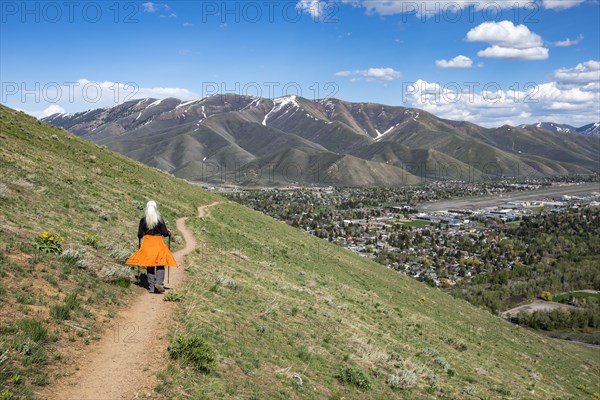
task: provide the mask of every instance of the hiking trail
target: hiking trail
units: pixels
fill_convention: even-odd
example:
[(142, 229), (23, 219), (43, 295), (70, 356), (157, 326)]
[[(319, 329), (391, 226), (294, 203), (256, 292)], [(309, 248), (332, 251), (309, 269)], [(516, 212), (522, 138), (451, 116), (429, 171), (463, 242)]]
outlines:
[[(42, 398), (68, 400), (105, 400), (149, 398), (154, 395), (154, 388), (157, 383), (156, 373), (164, 368), (167, 358), (167, 338), (169, 321), (176, 306), (176, 303), (163, 301), (163, 295), (146, 293), (136, 297), (128, 308), (120, 312), (112, 327), (108, 327), (99, 341), (91, 345), (79, 354), (74, 362), (78, 368), (73, 374), (54, 383), (40, 393)], [(196, 239), (185, 223), (188, 218), (179, 218), (176, 222), (177, 228), (185, 240), (185, 247), (173, 253), (178, 266), (184, 266), (184, 257), (196, 249)], [(170, 284), (165, 280), (166, 287), (179, 289), (183, 286), (183, 268), (177, 267), (170, 270)], [(198, 207), (198, 218), (205, 218), (207, 209), (221, 202), (215, 202), (205, 206)]]

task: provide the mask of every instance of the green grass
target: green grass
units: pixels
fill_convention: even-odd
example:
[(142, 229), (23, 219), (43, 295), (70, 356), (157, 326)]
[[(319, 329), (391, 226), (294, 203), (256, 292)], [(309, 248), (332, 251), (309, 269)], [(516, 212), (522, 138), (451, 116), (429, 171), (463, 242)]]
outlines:
[(22, 333), (24, 337), (34, 342), (41, 343), (45, 343), (48, 339), (49, 336), (46, 327), (40, 322), (36, 320), (30, 319), (21, 319), (17, 324)]
[[(12, 393), (13, 398), (33, 398), (40, 385), (52, 384), (56, 375), (47, 371), (75, 372), (67, 357), (55, 359), (47, 354), (61, 354), (67, 346), (84, 346), (94, 339), (86, 333), (70, 329), (67, 323), (77, 323), (95, 332), (110, 325), (118, 307), (126, 305), (136, 288), (122, 288), (101, 280), (96, 274), (104, 267), (114, 265), (117, 253), (106, 249), (136, 250), (136, 227), (146, 200), (155, 199), (170, 228), (177, 217), (186, 217), (201, 246), (186, 259), (186, 281), (168, 342), (176, 345), (155, 389), (164, 399), (263, 398), (405, 398), (409, 399), (496, 398), (510, 387), (511, 398), (585, 399), (600, 391), (597, 375), (600, 365), (599, 350), (562, 343), (519, 328), (469, 304), (244, 207), (226, 202), (210, 210), (207, 220), (196, 220), (197, 207), (220, 198), (185, 182), (132, 161), (0, 105), (0, 182), (6, 186), (0, 206), (2, 224), (11, 230), (0, 230), (3, 259), (0, 269), (4, 291), (0, 311), (0, 356), (7, 350), (10, 356), (0, 364), (0, 393)], [(64, 248), (86, 248), (85, 254), (74, 263), (52, 254), (39, 254), (32, 245), (37, 234), (52, 229), (65, 237)], [(50, 317), (51, 307), (65, 309), (71, 321)], [(40, 324), (21, 328), (16, 322), (24, 315)], [(96, 247), (84, 243), (85, 231), (98, 239)], [(340, 371), (348, 370), (352, 380), (340, 382)]]
[(353, 385), (360, 389), (367, 390), (371, 388), (371, 383), (367, 375), (363, 371), (356, 367), (342, 367), (339, 372), (337, 376), (340, 383), (348, 384)]
[(199, 372), (209, 373), (215, 368), (216, 364), (217, 354), (210, 344), (201, 337), (196, 335), (184, 337), (184, 336), (179, 335), (174, 337), (168, 349), (171, 358), (183, 361)]
[[(46, 354), (61, 355), (64, 349), (75, 345), (69, 339), (74, 333), (63, 329), (66, 323), (74, 323), (87, 329), (95, 335), (103, 329), (110, 329), (110, 318), (102, 317), (125, 305), (136, 291), (127, 281), (104, 282), (99, 275), (100, 271), (121, 262), (125, 254), (132, 254), (137, 247), (137, 226), (146, 201), (155, 199), (170, 228), (174, 229), (175, 218), (182, 216), (195, 217), (197, 205), (212, 201), (215, 197), (186, 183), (69, 134), (63, 130), (42, 123), (22, 113), (0, 106), (0, 220), (7, 229), (0, 230), (0, 329), (0, 347), (0, 356), (4, 349), (11, 349), (0, 367), (0, 396), (10, 392), (13, 399), (36, 398), (37, 386), (54, 382), (56, 376), (74, 372), (74, 365), (68, 357), (49, 358)], [(46, 342), (32, 342), (19, 333), (19, 344), (24, 352), (17, 350), (14, 343), (15, 333), (21, 330), (14, 324), (24, 316), (37, 322), (57, 339)], [(66, 239), (61, 245), (64, 250), (71, 249), (71, 253), (66, 255), (43, 253), (35, 249), (35, 239), (44, 231), (55, 231)], [(92, 341), (92, 333), (86, 333), (80, 342)], [(21, 378), (16, 381), (12, 380), (12, 373), (18, 373)], [(41, 375), (42, 370), (60, 372)], [(42, 369), (35, 362), (44, 360)]]
[(109, 282), (114, 285), (122, 288), (126, 288), (130, 287), (131, 283), (132, 282), (128, 279), (124, 278), (120, 277), (122, 278), (118, 278), (112, 281)]
[(574, 292), (565, 293), (553, 296), (552, 301), (557, 302), (563, 302), (567, 301), (572, 297), (578, 299), (594, 299), (600, 305), (600, 293), (591, 293), (587, 292), (573, 291)]
[(63, 304), (58, 304), (50, 306), (50, 315), (55, 319), (60, 321), (69, 319), (71, 310), (70, 308)]
[[(249, 397), (259, 392), (261, 398), (295, 398), (301, 384), (303, 398), (395, 398), (399, 395), (413, 399), (450, 398), (495, 398), (506, 389), (504, 383), (511, 382), (510, 392), (514, 398), (580, 399), (581, 393), (576, 387), (581, 383), (600, 391), (596, 374), (600, 363), (598, 350), (561, 343), (515, 326), (471, 305), (321, 240), (236, 204), (224, 203), (211, 209), (205, 221), (188, 221), (204, 245), (189, 258), (183, 300), (174, 334), (200, 335), (220, 352), (214, 373), (198, 377), (173, 361), (162, 375), (161, 391), (168, 399)], [(340, 370), (345, 368), (361, 370), (370, 383), (368, 390), (340, 381)], [(235, 282), (234, 291), (224, 283)], [(532, 374), (543, 376), (539, 381), (531, 378)]]
[(164, 295), (163, 300), (166, 301), (174, 302), (178, 302), (182, 301), (183, 297), (183, 295), (182, 294), (178, 292), (173, 290), (170, 290)]

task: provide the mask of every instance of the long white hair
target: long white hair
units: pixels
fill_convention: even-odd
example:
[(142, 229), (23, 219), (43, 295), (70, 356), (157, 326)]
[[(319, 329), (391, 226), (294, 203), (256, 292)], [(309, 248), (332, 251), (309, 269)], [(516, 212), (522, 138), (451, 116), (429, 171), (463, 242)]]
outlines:
[(144, 211), (145, 222), (148, 229), (152, 229), (157, 226), (159, 222), (162, 218), (158, 212), (157, 205), (155, 201), (152, 200), (148, 202)]

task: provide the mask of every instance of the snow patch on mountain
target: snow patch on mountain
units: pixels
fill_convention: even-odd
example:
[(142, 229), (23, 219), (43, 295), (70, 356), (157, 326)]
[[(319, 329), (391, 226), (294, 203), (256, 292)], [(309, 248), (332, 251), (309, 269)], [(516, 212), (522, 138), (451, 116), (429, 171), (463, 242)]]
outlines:
[(146, 109), (152, 107), (159, 105), (163, 100), (164, 99), (161, 99), (157, 100), (147, 106)]
[[(290, 105), (297, 108), (301, 108), (300, 107), (297, 101), (297, 96), (293, 95), (291, 96), (287, 96), (281, 97), (274, 99), (274, 106), (265, 116), (262, 123), (266, 127), (268, 119), (272, 113), (277, 112)], [(289, 108), (286, 112), (289, 112)]]
[(178, 108), (184, 107), (191, 104), (202, 101), (203, 100), (192, 100), (180, 104), (175, 107), (175, 110), (180, 109)]
[(405, 114), (410, 114), (413, 120), (413, 121), (417, 121), (418, 117), (419, 119), (420, 112), (416, 112), (416, 115), (414, 111), (410, 110), (405, 110)]
[(252, 102), (251, 102), (242, 108), (240, 111), (244, 111), (251, 108), (256, 107), (260, 104), (260, 98), (256, 97), (253, 97), (253, 98)]
[(375, 139), (375, 141), (379, 141), (386, 135), (392, 131), (392, 130), (400, 125), (400, 123), (399, 123), (392, 126), (388, 129), (385, 132), (381, 133), (376, 129), (377, 136)]
[(332, 100), (327, 98), (325, 99), (319, 100), (319, 103), (325, 107), (325, 112), (328, 118), (332, 118), (331, 117), (335, 111), (335, 104), (331, 101)]
[(600, 122), (596, 122), (598, 123), (591, 124), (578, 128), (577, 131), (580, 134), (586, 136), (600, 137)]

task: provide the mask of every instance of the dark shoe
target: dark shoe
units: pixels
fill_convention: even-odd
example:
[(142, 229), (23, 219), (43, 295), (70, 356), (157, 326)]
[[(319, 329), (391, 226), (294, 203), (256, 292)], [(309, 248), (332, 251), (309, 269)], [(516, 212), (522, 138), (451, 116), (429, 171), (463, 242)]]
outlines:
[(155, 285), (155, 290), (159, 293), (164, 293), (165, 291), (164, 287), (162, 286), (164, 285), (156, 284)]

